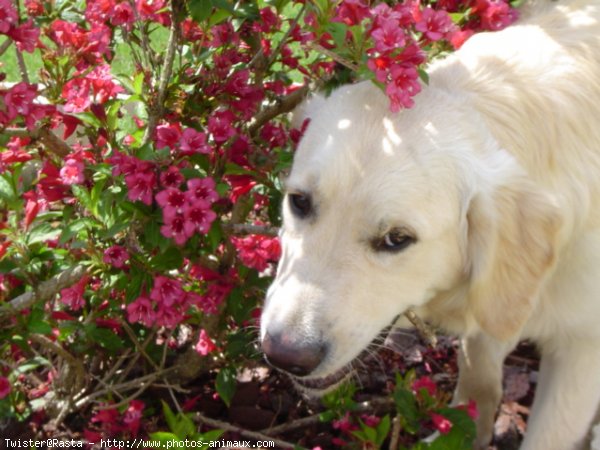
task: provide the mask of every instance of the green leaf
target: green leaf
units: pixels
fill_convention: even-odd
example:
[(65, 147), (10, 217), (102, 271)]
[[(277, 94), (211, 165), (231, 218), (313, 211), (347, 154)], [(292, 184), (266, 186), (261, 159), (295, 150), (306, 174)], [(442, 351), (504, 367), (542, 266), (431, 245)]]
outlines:
[(0, 198), (8, 202), (13, 202), (16, 198), (16, 194), (11, 183), (5, 178), (6, 175), (0, 177)]
[(100, 328), (93, 324), (87, 324), (84, 329), (87, 335), (92, 341), (98, 344), (103, 348), (112, 352), (118, 351), (124, 347), (124, 344), (120, 337), (111, 330), (106, 328)]
[(200, 23), (204, 21), (209, 18), (212, 12), (213, 8), (213, 4), (212, 0), (192, 0), (187, 2), (188, 8), (190, 15), (195, 22)]
[(230, 403), (236, 389), (236, 373), (234, 368), (229, 367), (225, 367), (221, 369), (216, 378), (215, 385), (218, 394), (228, 407), (230, 406)]
[(151, 440), (159, 442), (161, 444), (161, 448), (172, 448), (174, 442), (181, 442), (176, 435), (172, 433), (159, 431), (160, 432), (149, 433), (149, 437)]
[(419, 428), (419, 410), (414, 396), (412, 392), (402, 386), (397, 385), (393, 395), (397, 410), (403, 423), (404, 427), (409, 433), (413, 434), (417, 432)]
[(61, 230), (57, 228), (53, 228), (50, 224), (46, 223), (42, 223), (31, 230), (31, 231), (28, 235), (27, 242), (29, 246), (36, 243), (43, 242), (57, 238), (61, 234)]
[(138, 72), (140, 73), (136, 74), (133, 80), (133, 86), (132, 86), (134, 94), (141, 96), (143, 91), (144, 81), (144, 73), (142, 72)]
[(84, 123), (95, 128), (102, 128), (103, 124), (97, 116), (90, 112), (79, 112), (81, 113), (72, 114), (79, 119)]
[(31, 311), (28, 322), (27, 326), (27, 330), (31, 333), (46, 335), (52, 334), (52, 328), (45, 318), (44, 311), (36, 308)]
[(164, 252), (155, 256), (151, 261), (152, 267), (160, 271), (165, 271), (173, 269), (177, 269), (181, 267), (183, 263), (183, 256), (181, 250), (175, 247), (171, 246)]

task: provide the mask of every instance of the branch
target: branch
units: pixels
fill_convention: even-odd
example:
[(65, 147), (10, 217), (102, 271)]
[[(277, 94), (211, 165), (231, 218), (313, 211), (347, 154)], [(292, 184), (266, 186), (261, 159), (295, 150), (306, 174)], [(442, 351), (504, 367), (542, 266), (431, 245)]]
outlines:
[(12, 41), (10, 38), (6, 38), (6, 40), (0, 46), (0, 56), (1, 56), (5, 53), (12, 43)]
[(12, 315), (16, 311), (31, 307), (35, 303), (39, 301), (44, 301), (50, 298), (56, 294), (61, 290), (72, 285), (82, 277), (86, 273), (87, 269), (82, 266), (74, 266), (57, 275), (52, 278), (41, 283), (37, 288), (32, 291), (27, 292), (11, 300), (0, 309), (0, 317), (7, 315)]
[(327, 49), (319, 44), (315, 43), (308, 43), (307, 46), (310, 50), (313, 50), (323, 54), (331, 59), (337, 63), (346, 67), (350, 69), (355, 72), (359, 71), (360, 67), (349, 60), (343, 57), (332, 51)]
[(167, 49), (164, 62), (162, 67), (156, 101), (149, 109), (148, 114), (148, 122), (143, 141), (143, 146), (151, 140), (159, 120), (164, 112), (164, 103), (166, 96), (168, 84), (172, 74), (173, 65), (178, 41), (179, 25), (174, 3), (172, 0), (171, 5), (171, 21), (170, 32), (167, 45)]
[(49, 151), (60, 157), (64, 157), (71, 153), (72, 149), (67, 143), (62, 140), (49, 130), (43, 127), (32, 130), (29, 130), (25, 128), (8, 128), (1, 131), (4, 135), (11, 137), (29, 137), (35, 140), (39, 140), (46, 148)]
[(404, 314), (407, 318), (415, 327), (418, 331), (422, 338), (432, 347), (437, 347), (437, 338), (433, 329), (420, 318), (412, 309), (408, 309)]
[(300, 447), (299, 445), (273, 438), (260, 432), (255, 432), (238, 427), (225, 422), (210, 418), (205, 416), (197, 412), (194, 418), (196, 422), (204, 423), (204, 424), (227, 431), (237, 433), (243, 436), (259, 441), (270, 441), (274, 442), (277, 448), (288, 449), (300, 449), (307, 450), (303, 447)]
[(307, 84), (284, 97), (277, 99), (274, 104), (260, 111), (255, 117), (253, 122), (249, 125), (248, 130), (250, 135), (254, 136), (265, 123), (281, 114), (292, 111), (309, 93), (309, 85)]
[(242, 224), (236, 223), (238, 224), (224, 224), (223, 226), (224, 230), (232, 234), (256, 234), (270, 236), (277, 236), (279, 231), (279, 227), (264, 226), (260, 225)]

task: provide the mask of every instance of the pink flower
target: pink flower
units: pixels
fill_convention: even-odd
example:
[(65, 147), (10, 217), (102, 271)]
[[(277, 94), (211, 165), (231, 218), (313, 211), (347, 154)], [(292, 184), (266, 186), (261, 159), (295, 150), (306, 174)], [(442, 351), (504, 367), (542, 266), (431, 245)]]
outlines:
[(386, 85), (386, 93), (391, 101), (390, 108), (391, 112), (396, 112), (403, 108), (409, 108), (414, 105), (413, 96), (420, 92), (421, 88), (418, 79), (418, 72), (413, 66), (395, 65), (390, 69), (391, 82)]
[(185, 297), (185, 293), (183, 290), (179, 281), (163, 276), (157, 276), (154, 280), (154, 285), (150, 295), (150, 298), (155, 301), (160, 307), (160, 305), (168, 307), (181, 303)]
[(84, 174), (84, 166), (83, 162), (72, 159), (67, 159), (64, 166), (60, 169), (60, 177), (63, 183), (66, 185), (80, 184), (84, 182), (85, 179)]
[(169, 329), (173, 329), (182, 322), (185, 318), (184, 314), (177, 308), (163, 306), (159, 306), (156, 316), (156, 325), (160, 327), (165, 327)]
[(421, 389), (426, 390), (431, 397), (435, 396), (436, 391), (437, 387), (434, 381), (430, 377), (426, 376), (423, 376), (413, 382), (412, 387), (413, 391), (418, 394)]
[(210, 116), (208, 120), (208, 129), (212, 135), (214, 140), (217, 144), (221, 144), (237, 134), (236, 130), (232, 125), (234, 118), (233, 114), (228, 111), (217, 111)]
[(454, 28), (450, 17), (445, 10), (436, 11), (429, 7), (425, 7), (421, 13), (421, 20), (416, 23), (415, 29), (424, 33), (426, 37), (432, 41), (436, 41), (441, 39)]
[(141, 424), (141, 420), (143, 416), (143, 412), (145, 405), (143, 401), (139, 400), (131, 400), (128, 407), (123, 415), (122, 421), (125, 425), (127, 430), (131, 433), (132, 436), (136, 436), (138, 433)]
[(215, 314), (218, 312), (218, 308), (229, 294), (233, 287), (229, 284), (217, 282), (209, 285), (206, 293), (200, 297), (199, 302), (195, 305), (206, 314)]
[(186, 195), (178, 189), (174, 188), (167, 188), (156, 195), (156, 200), (163, 210), (163, 218), (168, 219), (173, 218), (177, 213), (181, 213), (186, 202)]
[(64, 109), (65, 112), (76, 113), (82, 112), (89, 108), (91, 104), (91, 82), (86, 78), (73, 78), (63, 85), (62, 95), (66, 102)]
[(124, 26), (129, 32), (132, 29), (135, 18), (133, 10), (128, 2), (129, 1), (123, 1), (115, 6), (110, 15), (110, 22), (115, 26)]
[(112, 265), (113, 267), (121, 269), (121, 268), (125, 267), (125, 263), (129, 258), (130, 256), (126, 249), (118, 245), (114, 245), (104, 251), (103, 258), (103, 262)]
[(370, 11), (368, 6), (361, 0), (343, 0), (338, 7), (334, 20), (345, 23), (346, 25), (351, 26), (359, 24), (366, 18), (370, 16)]
[(148, 327), (151, 327), (154, 323), (156, 318), (156, 314), (154, 310), (152, 302), (148, 298), (141, 296), (135, 300), (127, 306), (128, 320), (131, 324), (132, 323), (138, 322), (143, 324)]
[(460, 409), (466, 411), (470, 418), (474, 420), (475, 420), (479, 417), (479, 413), (476, 402), (473, 400), (468, 400), (470, 401), (466, 404), (468, 405), (459, 405), (455, 408)]
[(481, 19), (482, 27), (487, 30), (495, 31), (500, 30), (509, 25), (517, 19), (518, 15), (517, 11), (514, 9), (507, 3), (501, 0), (479, 0), (477, 3), (477, 7), (483, 10), (480, 15)]
[(385, 53), (401, 47), (405, 45), (406, 37), (404, 33), (395, 20), (388, 19), (383, 21), (379, 27), (374, 30), (371, 34), (375, 43), (375, 49), (381, 53)]
[(160, 181), (163, 186), (178, 189), (181, 184), (185, 181), (183, 176), (179, 170), (176, 166), (169, 166), (166, 171), (162, 172), (160, 175)]
[(186, 192), (186, 196), (189, 202), (193, 203), (199, 200), (211, 204), (219, 198), (219, 196), (215, 189), (215, 181), (209, 177), (200, 179), (200, 178), (189, 179), (187, 183), (188, 191)]
[(260, 272), (264, 271), (268, 266), (269, 262), (274, 262), (279, 259), (281, 252), (280, 244), (278, 239), (260, 235), (250, 235), (243, 238), (233, 237), (232, 242), (238, 251), (238, 255), (243, 264)]
[(163, 124), (156, 127), (156, 148), (161, 149), (167, 147), (174, 149), (178, 143), (181, 137), (181, 133), (179, 125), (171, 124)]
[(11, 386), (9, 381), (6, 377), (2, 376), (0, 376), (0, 399), (6, 398), (10, 393), (11, 391)]
[(195, 347), (195, 349), (200, 355), (205, 356), (207, 355), (216, 349), (216, 345), (210, 338), (204, 329), (202, 329), (199, 335), (199, 339)]
[(65, 187), (60, 178), (60, 173), (57, 167), (53, 163), (46, 161), (40, 173), (41, 178), (38, 182), (36, 188), (39, 197), (46, 202), (51, 202), (61, 200), (65, 197)]
[(174, 240), (176, 244), (180, 246), (184, 245), (187, 241), (194, 233), (194, 227), (192, 223), (186, 221), (182, 213), (174, 214), (176, 215), (164, 217), (164, 225), (161, 226), (160, 231), (163, 236)]
[(206, 154), (210, 153), (210, 147), (206, 143), (206, 136), (203, 132), (199, 132), (192, 128), (186, 128), (181, 135), (180, 146), (181, 152), (185, 155), (189, 155), (197, 153), (202, 153)]
[(91, 83), (95, 96), (95, 101), (100, 104), (104, 104), (108, 100), (116, 97), (119, 93), (124, 92), (124, 89), (119, 85), (114, 82), (110, 70), (110, 66), (107, 64), (101, 64), (93, 69), (86, 77)]
[(68, 288), (65, 288), (60, 291), (60, 299), (62, 303), (66, 305), (73, 310), (76, 311), (80, 309), (85, 305), (84, 292), (89, 280), (89, 276), (84, 276), (74, 285)]
[(38, 200), (36, 193), (33, 191), (27, 191), (21, 196), (26, 200), (25, 209), (25, 215), (23, 223), (26, 230), (29, 226), (37, 216), (42, 206)]
[(17, 24), (18, 20), (17, 13), (12, 0), (0, 0), (0, 33), (7, 33), (11, 28)]
[(431, 412), (430, 417), (435, 427), (441, 434), (445, 434), (449, 433), (452, 427), (452, 424), (449, 419), (439, 414)]
[(10, 121), (18, 115), (26, 116), (31, 113), (33, 106), (33, 101), (37, 95), (37, 86), (23, 82), (21, 82), (16, 84), (5, 93), (4, 97), (4, 101), (9, 119)]
[(210, 229), (212, 223), (216, 218), (216, 213), (210, 209), (210, 205), (206, 202), (201, 200), (196, 200), (193, 204), (187, 204), (184, 208), (184, 217), (187, 224), (191, 224), (199, 233), (206, 234)]
[(156, 186), (156, 175), (152, 172), (143, 172), (141, 173), (134, 173), (125, 177), (125, 181), (129, 190), (127, 196), (131, 201), (140, 201), (147, 205), (152, 205), (152, 198), (153, 190)]
[(21, 51), (30, 52), (34, 51), (40, 35), (40, 29), (35, 27), (31, 18), (30, 18), (18, 27), (11, 29), (7, 34), (15, 41), (17, 48)]

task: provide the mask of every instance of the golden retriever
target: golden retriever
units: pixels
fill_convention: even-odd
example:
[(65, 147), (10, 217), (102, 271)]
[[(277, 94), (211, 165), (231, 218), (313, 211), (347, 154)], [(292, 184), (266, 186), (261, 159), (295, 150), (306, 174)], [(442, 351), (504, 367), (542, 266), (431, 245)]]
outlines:
[(542, 355), (539, 382), (522, 450), (572, 450), (588, 447), (600, 400), (600, 5), (599, 1), (538, 4), (535, 13), (501, 32), (476, 34), (457, 52), (430, 66), (430, 82), (417, 97), (415, 107), (392, 115), (385, 95), (369, 82), (339, 88), (328, 98), (314, 97), (302, 107), (311, 121), (298, 149), (286, 186), (281, 236), (283, 252), (276, 278), (269, 290), (261, 322), (261, 341), (268, 361), (291, 374), (298, 387), (318, 395), (346, 378), (351, 364), (381, 331), (409, 307), (427, 320), (463, 337), (456, 403), (475, 400), (479, 408), (477, 447), (485, 447), (492, 436), (494, 416), (501, 397), (503, 360), (520, 339), (531, 339), (539, 345)]

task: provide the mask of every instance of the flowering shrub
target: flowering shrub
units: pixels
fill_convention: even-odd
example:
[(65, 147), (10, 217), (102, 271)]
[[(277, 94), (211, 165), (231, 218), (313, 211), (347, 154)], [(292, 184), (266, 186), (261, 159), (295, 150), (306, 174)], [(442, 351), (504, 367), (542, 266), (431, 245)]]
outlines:
[[(156, 381), (177, 404), (176, 388), (213, 370), (218, 398), (230, 404), (237, 370), (253, 360), (254, 321), (281, 250), (273, 228), (279, 224), (280, 176), (287, 168), (302, 131), (291, 128), (286, 115), (312, 90), (358, 79), (371, 79), (387, 93), (392, 111), (412, 106), (426, 76), (424, 65), (430, 58), (459, 47), (475, 31), (500, 29), (516, 19), (515, 9), (502, 0), (461, 0), (389, 2), (354, 0), (243, 0), (236, 2), (221, 0), (24, 0), (0, 0), (0, 289), (0, 415), (13, 421), (27, 421), (37, 431), (45, 423), (58, 430), (74, 412), (88, 418), (79, 430), (87, 438), (143, 435), (153, 429), (148, 420), (158, 406), (145, 393)], [(442, 433), (451, 426), (434, 412), (429, 418)], [(179, 411), (194, 405), (188, 398)]]

